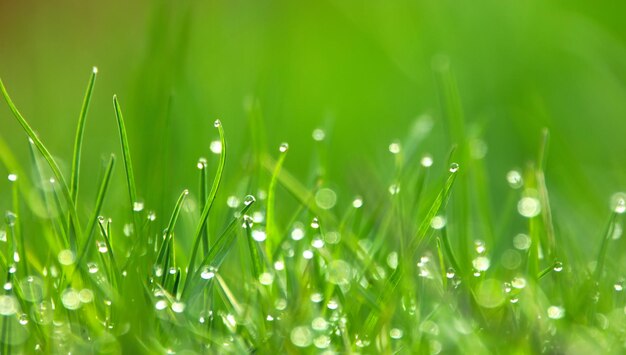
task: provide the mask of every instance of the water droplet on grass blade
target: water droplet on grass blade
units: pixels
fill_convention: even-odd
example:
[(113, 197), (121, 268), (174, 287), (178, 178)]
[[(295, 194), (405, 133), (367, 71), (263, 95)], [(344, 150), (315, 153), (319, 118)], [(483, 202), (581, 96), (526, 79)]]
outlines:
[(215, 140), (210, 142), (210, 151), (214, 154), (221, 154), (222, 150), (222, 142), (219, 140)]
[(279, 147), (279, 152), (283, 153), (287, 152), (287, 151), (289, 147), (288, 143), (281, 143)]
[(175, 302), (173, 302), (171, 306), (172, 311), (176, 313), (182, 313), (185, 309), (185, 305), (183, 302), (177, 301)]
[(81, 307), (81, 303), (80, 299), (79, 294), (77, 291), (72, 288), (67, 288), (69, 289), (64, 290), (61, 296), (61, 300), (64, 307), (69, 310), (75, 310)]
[(428, 168), (432, 166), (433, 164), (433, 158), (429, 155), (425, 155), (421, 158), (420, 163), (423, 167)]
[(266, 286), (271, 285), (273, 282), (274, 278), (272, 274), (266, 272), (259, 274), (259, 283)]
[(133, 203), (133, 211), (135, 212), (139, 212), (143, 211), (144, 207), (144, 202), (142, 201), (137, 201)]
[(521, 233), (516, 235), (513, 239), (513, 244), (516, 249), (521, 250), (526, 250), (530, 248), (531, 244), (531, 240), (529, 236)]
[(18, 176), (17, 175), (12, 173), (8, 175), (8, 179), (10, 182), (14, 182), (18, 180)]
[(452, 268), (448, 268), (447, 272), (446, 273), (446, 278), (451, 279), (455, 277), (455, 270)]
[(72, 265), (75, 261), (75, 256), (74, 252), (68, 249), (64, 249), (59, 252), (58, 256), (58, 260), (61, 265), (63, 265), (67, 266)]
[(490, 266), (490, 260), (488, 257), (484, 256), (478, 256), (477, 258), (473, 259), (472, 264), (475, 270), (479, 272), (482, 272), (488, 270)]
[(456, 173), (459, 169), (460, 168), (458, 163), (451, 163), (449, 169), (450, 172), (452, 173)]
[(565, 315), (565, 310), (563, 307), (557, 306), (550, 306), (547, 310), (547, 314), (550, 319), (560, 319), (564, 317)]
[(431, 227), (436, 230), (439, 230), (444, 228), (446, 224), (446, 220), (444, 216), (435, 216), (431, 221)]
[(244, 204), (247, 206), (251, 205), (252, 203), (256, 202), (256, 198), (252, 195), (246, 195), (244, 198)]
[(98, 241), (97, 244), (97, 248), (100, 253), (106, 253), (108, 252), (108, 248), (105, 242), (103, 241)]
[(14, 213), (10, 211), (7, 211), (5, 215), (5, 219), (6, 223), (9, 227), (13, 227), (15, 224), (17, 219), (17, 215)]
[(252, 231), (251, 236), (254, 240), (258, 242), (262, 242), (266, 240), (266, 233), (264, 230), (260, 229), (256, 229)]
[(391, 195), (397, 195), (400, 191), (400, 185), (398, 184), (393, 184), (389, 186), (388, 190)]
[(319, 227), (319, 221), (317, 217), (314, 217), (311, 223), (311, 228), (316, 229), (320, 228)]
[(200, 275), (202, 279), (208, 280), (213, 278), (215, 275), (216, 269), (212, 267), (208, 266), (207, 266), (203, 268)]
[(214, 122), (214, 127), (216, 127), (216, 128), (221, 126), (222, 124), (220, 120), (218, 119), (217, 118)]
[(93, 301), (94, 297), (93, 291), (92, 291), (89, 289), (85, 288), (80, 291), (79, 290), (78, 296), (81, 303), (85, 304), (89, 303)]
[(163, 299), (156, 301), (155, 303), (155, 309), (160, 310), (165, 310), (163, 309), (167, 308), (167, 301)]
[(615, 213), (622, 214), (626, 211), (626, 193), (622, 192), (618, 192), (618, 193), (613, 194), (611, 198), (611, 207), (614, 211)]
[(559, 261), (555, 262), (553, 270), (556, 272), (561, 272), (563, 269), (563, 263)]
[(535, 217), (540, 214), (541, 210), (541, 205), (538, 199), (534, 197), (527, 196), (521, 198), (519, 202), (517, 207), (518, 211), (522, 216), (527, 218), (531, 218)]
[(520, 172), (516, 170), (512, 170), (507, 173), (506, 178), (507, 181), (510, 187), (514, 189), (517, 189), (523, 186), (523, 181), (522, 176)]
[(394, 154), (399, 154), (401, 150), (401, 146), (399, 142), (396, 141), (391, 143), (388, 148), (390, 153)]
[(362, 198), (357, 196), (353, 201), (352, 204), (353, 207), (357, 209), (361, 208), (363, 205), (363, 200)]
[(403, 336), (403, 331), (400, 329), (396, 328), (392, 328), (389, 333), (389, 336), (393, 339), (401, 339)]
[(293, 344), (298, 347), (307, 347), (311, 345), (312, 341), (312, 337), (313, 335), (311, 330), (306, 326), (299, 326), (292, 329), (290, 333), (290, 339)]
[(315, 195), (315, 201), (318, 207), (326, 210), (330, 209), (334, 207), (337, 201), (337, 197), (336, 193), (332, 189), (326, 188), (322, 188), (317, 191)]
[(317, 128), (318, 129), (314, 129), (312, 133), (312, 136), (315, 141), (322, 141), (324, 140), (326, 135), (324, 130)]

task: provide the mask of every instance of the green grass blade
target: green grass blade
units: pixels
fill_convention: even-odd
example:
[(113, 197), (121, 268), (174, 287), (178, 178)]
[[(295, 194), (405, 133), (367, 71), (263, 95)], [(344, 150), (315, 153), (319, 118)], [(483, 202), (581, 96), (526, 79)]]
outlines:
[(214, 126), (218, 129), (219, 137), (220, 135), (221, 149), (218, 166), (212, 186), (207, 199), (207, 202), (203, 210), (194, 235), (194, 241), (188, 267), (188, 276), (185, 281), (183, 292), (187, 289), (190, 280), (189, 275), (194, 274), (195, 261), (199, 247), (203, 229), (205, 226), (221, 182), (225, 163), (226, 151), (226, 145), (223, 127), (221, 121), (216, 120)]
[(275, 241), (273, 240), (278, 234), (275, 225), (275, 218), (274, 214), (275, 202), (276, 188), (280, 172), (288, 151), (288, 145), (284, 143), (280, 146), (279, 150), (281, 154), (274, 168), (268, 189), (266, 213), (266, 246), (267, 254), (271, 255)]
[(67, 203), (72, 223), (76, 231), (80, 234), (82, 230), (80, 226), (80, 223), (73, 198), (67, 183), (58, 165), (52, 155), (39, 138), (35, 132), (18, 110), (9, 95), (1, 78), (0, 81), (0, 89), (2, 92), (3, 96), (15, 118), (35, 145), (50, 167), (61, 188), (62, 193)]
[(97, 68), (94, 67), (88, 82), (86, 91), (80, 113), (75, 138), (70, 184), (70, 191), (74, 202), (76, 202), (79, 188), (80, 163), (82, 152), (83, 139), (87, 113), (89, 108), (97, 74)]
[(83, 267), (82, 263), (88, 254), (89, 249), (93, 244), (95, 227), (103, 205), (106, 194), (108, 190), (115, 162), (115, 155), (111, 154), (102, 179), (100, 185), (97, 195), (95, 205), (91, 214), (85, 233), (87, 239), (83, 246), (75, 264), (75, 269), (79, 267)]
[[(124, 164), (126, 174), (126, 178), (130, 207), (133, 217), (134, 215), (134, 211), (133, 207), (137, 200), (137, 196), (134, 172), (132, 165), (130, 150), (128, 140), (127, 133), (121, 109), (116, 95), (113, 96), (113, 101), (119, 132)], [(137, 223), (135, 222), (135, 218), (133, 218), (135, 230), (136, 234), (139, 232)]]

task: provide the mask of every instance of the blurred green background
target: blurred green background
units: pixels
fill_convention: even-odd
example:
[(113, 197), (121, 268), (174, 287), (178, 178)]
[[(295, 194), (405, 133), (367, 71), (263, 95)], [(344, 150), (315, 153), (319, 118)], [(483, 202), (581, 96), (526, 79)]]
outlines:
[[(247, 104), (256, 99), (260, 105), (270, 148), (285, 140), (291, 145), (285, 168), (305, 180), (315, 148), (310, 134), (315, 127), (325, 127), (330, 138), (328, 176), (337, 186), (343, 203), (365, 188), (380, 188), (378, 181), (389, 183), (392, 160), (386, 148), (393, 139), (403, 139), (417, 117), (426, 114), (434, 117), (434, 131), (419, 149), (434, 154), (436, 164), (441, 164), (448, 149), (432, 66), (434, 56), (447, 56), (456, 76), (467, 123), (480, 132), (489, 149), (486, 158), (495, 209), (507, 185), (504, 177), (509, 169), (522, 167), (537, 154), (541, 128), (548, 127), (552, 136), (546, 177), (557, 215), (580, 216), (565, 227), (599, 238), (611, 194), (626, 187), (626, 28), (623, 24), (626, 3), (571, 1), (366, 1), (328, 0), (308, 2), (280, 1), (54, 1), (0, 1), (0, 75), (19, 108), (53, 152), (67, 164), (71, 158), (74, 130), (88, 76), (93, 65), (100, 69), (87, 127), (82, 190), (93, 196), (102, 154), (119, 151), (111, 96), (118, 94), (127, 120), (140, 194), (150, 206), (154, 186), (166, 184), (172, 201), (183, 187), (195, 187), (197, 157), (209, 155), (208, 148), (216, 133), (211, 124), (217, 118), (223, 120), (232, 154), (226, 176), (235, 176), (242, 154), (250, 148)], [(28, 158), (26, 138), (4, 103), (0, 107), (0, 133), (19, 158)], [(167, 141), (173, 146), (167, 161), (160, 160)], [(0, 193), (7, 194), (5, 181), (0, 182)], [(171, 117), (169, 131), (162, 128)]]

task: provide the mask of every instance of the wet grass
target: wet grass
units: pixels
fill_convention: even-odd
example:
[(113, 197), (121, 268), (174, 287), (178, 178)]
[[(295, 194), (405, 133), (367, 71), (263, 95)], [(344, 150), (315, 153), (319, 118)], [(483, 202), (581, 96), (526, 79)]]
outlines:
[[(389, 144), (389, 157), (395, 169), (384, 184), (372, 183), (368, 190), (350, 200), (324, 176), (324, 162), (331, 158), (323, 148), (328, 136), (321, 128), (314, 131), (312, 143), (318, 146), (310, 183), (299, 182), (285, 167), (289, 145), (265, 148), (258, 106), (251, 109), (252, 143), (239, 175), (238, 191), (223, 191), (224, 166), (240, 162), (228, 160), (228, 127), (216, 119), (214, 126), (219, 139), (212, 142), (208, 157), (198, 159), (198, 175), (170, 206), (170, 216), (158, 216), (138, 197), (131, 152), (122, 109), (116, 96), (112, 108), (119, 131), (123, 170), (116, 169), (114, 154), (103, 162), (99, 187), (92, 202), (89, 191), (79, 191), (83, 138), (97, 71), (92, 71), (79, 117), (69, 182), (56, 160), (13, 103), (1, 80), (0, 85), (6, 102), (31, 143), (32, 162), (16, 162), (7, 146), (0, 143), (0, 158), (9, 171), (10, 191), (1, 195), (12, 205), (0, 226), (0, 270), (5, 288), (0, 298), (0, 341), (3, 353), (242, 353), (246, 352), (315, 353), (485, 353), (622, 352), (626, 341), (624, 283), (609, 268), (617, 240), (621, 237), (626, 195), (620, 192), (611, 197), (605, 231), (598, 231), (598, 258), (591, 264), (580, 258), (571, 238), (558, 228), (569, 218), (552, 210), (544, 172), (549, 161), (549, 133), (545, 131), (535, 159), (522, 170), (512, 170), (499, 182), (509, 186), (500, 211), (489, 206), (490, 183), (485, 177), (485, 143), (478, 136), (467, 134), (455, 80), (446, 63), (438, 61), (434, 67), (452, 146), (447, 156), (430, 156), (419, 144), (425, 132)], [(124, 174), (123, 187), (113, 184), (113, 174)], [(421, 127), (430, 127), (424, 117)], [(114, 195), (112, 189), (127, 192)]]

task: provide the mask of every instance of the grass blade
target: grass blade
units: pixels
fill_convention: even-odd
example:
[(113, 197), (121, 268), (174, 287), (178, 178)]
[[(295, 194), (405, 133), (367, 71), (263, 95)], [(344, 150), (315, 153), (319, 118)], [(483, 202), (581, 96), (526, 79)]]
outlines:
[(76, 203), (79, 187), (80, 165), (84, 132), (87, 114), (90, 104), (96, 77), (98, 71), (96, 67), (94, 67), (88, 83), (80, 113), (75, 138), (74, 150), (73, 154), (71, 175), (70, 182), (70, 190), (72, 198)]
[[(189, 275), (194, 274), (195, 261), (197, 254), (203, 229), (205, 226), (221, 182), (225, 163), (226, 149), (224, 131), (220, 120), (216, 120), (213, 125), (218, 129), (219, 137), (220, 135), (221, 149), (218, 166), (212, 186), (205, 206), (200, 217), (194, 236), (194, 241), (188, 267), (188, 274), (183, 288), (183, 292), (187, 289), (190, 279)], [(209, 252), (207, 256), (211, 253)]]
[[(130, 198), (130, 206), (132, 215), (135, 215), (133, 206), (137, 200), (137, 196), (136, 187), (129, 146), (126, 128), (125, 125), (121, 109), (116, 95), (113, 96), (113, 101), (119, 132), (124, 164), (129, 198)], [(139, 232), (135, 217), (133, 219), (136, 234)]]

